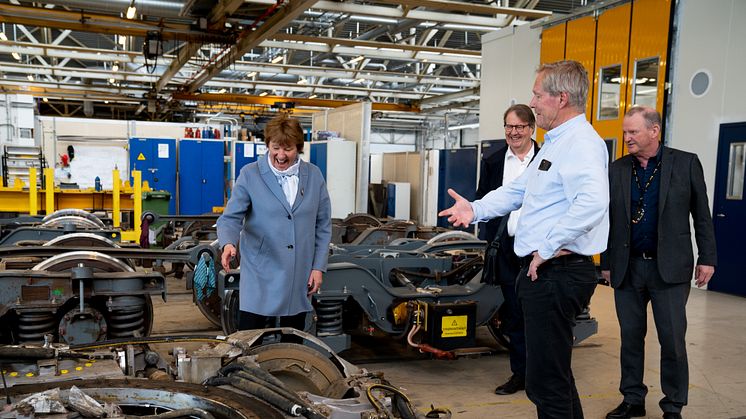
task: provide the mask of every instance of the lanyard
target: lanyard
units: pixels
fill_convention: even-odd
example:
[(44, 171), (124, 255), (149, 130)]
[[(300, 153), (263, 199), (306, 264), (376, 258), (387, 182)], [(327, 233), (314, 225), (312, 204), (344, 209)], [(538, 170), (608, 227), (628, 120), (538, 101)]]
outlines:
[(633, 175), (640, 194), (637, 204), (634, 216), (632, 218), (632, 223), (636, 224), (640, 222), (643, 218), (645, 214), (644, 203), (644, 196), (659, 170), (661, 165), (662, 160), (658, 160), (658, 161), (652, 173), (648, 179), (643, 186), (639, 177), (636, 165), (633, 163)]

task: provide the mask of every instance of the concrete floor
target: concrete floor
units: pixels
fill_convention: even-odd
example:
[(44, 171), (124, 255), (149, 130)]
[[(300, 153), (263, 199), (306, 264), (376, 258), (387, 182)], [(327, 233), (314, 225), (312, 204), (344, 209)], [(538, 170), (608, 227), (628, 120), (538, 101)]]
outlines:
[[(689, 329), (687, 338), (690, 370), (689, 404), (682, 413), (685, 418), (702, 418), (715, 419), (746, 418), (746, 299), (693, 289), (688, 306)], [(403, 388), (421, 411), (426, 412), (431, 404), (448, 408), (455, 418), (535, 418), (535, 408), (522, 392), (509, 396), (498, 396), (493, 393), (494, 387), (510, 377), (507, 352), (498, 349), (494, 355), (451, 361), (440, 361), (409, 356), (404, 360), (390, 360), (390, 356), (383, 362), (364, 363), (363, 367), (371, 371), (380, 371), (394, 384)], [(613, 293), (609, 287), (599, 286), (592, 300), (591, 313), (599, 321), (599, 333), (574, 349), (573, 367), (586, 418), (601, 418), (622, 400), (619, 391), (619, 330), (613, 304)], [(155, 334), (176, 334), (190, 332), (213, 334), (221, 333), (193, 306), (189, 292), (169, 291), (169, 303), (155, 302)], [(649, 419), (662, 416), (657, 403), (662, 396), (659, 381), (659, 351), (653, 321), (650, 313), (646, 357), (646, 380), (650, 390), (646, 404)], [(479, 328), (478, 339), (481, 344), (494, 344), (485, 328)], [(171, 290), (179, 288), (169, 284)]]

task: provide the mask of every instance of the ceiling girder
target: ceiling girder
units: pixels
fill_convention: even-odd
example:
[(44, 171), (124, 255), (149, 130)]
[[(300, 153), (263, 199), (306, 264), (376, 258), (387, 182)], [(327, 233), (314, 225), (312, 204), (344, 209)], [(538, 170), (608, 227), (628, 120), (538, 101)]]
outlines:
[(388, 47), (381, 49), (363, 49), (339, 45), (331, 46), (324, 43), (320, 40), (312, 43), (306, 42), (305, 43), (290, 41), (264, 41), (259, 45), (264, 47), (300, 50), (326, 53), (328, 52), (351, 57), (363, 56), (373, 58), (409, 61), (424, 61), (436, 63), (449, 64), (467, 63), (468, 64), (481, 64), (481, 57), (457, 53), (436, 53), (421, 51), (405, 51), (399, 48), (397, 44), (392, 44)]
[[(354, 101), (296, 98), (291, 98), (279, 96), (260, 96), (225, 94), (197, 94), (193, 93), (177, 92), (172, 97), (177, 100), (224, 103), (257, 104), (270, 106), (278, 102), (292, 102), (300, 106), (306, 106), (330, 108), (334, 108), (358, 103)], [(402, 104), (372, 103), (372, 109), (380, 111), (415, 112), (420, 112), (416, 106)]]
[(263, 41), (285, 27), (294, 19), (314, 4), (317, 0), (288, 0), (288, 4), (278, 10), (258, 27), (253, 26), (249, 29), (246, 29), (239, 37), (238, 42), (222, 55), (217, 57), (217, 61), (207, 66), (195, 80), (186, 86), (186, 90), (192, 92), (198, 89), (208, 80), (233, 63), (238, 60), (251, 49), (257, 46)]
[(5, 4), (0, 4), (0, 22), (40, 27), (47, 27), (113, 35), (120, 35), (144, 37), (150, 31), (156, 31), (160, 33), (163, 40), (177, 40), (203, 42), (226, 43), (233, 43), (234, 37), (222, 34), (205, 32), (192, 29), (190, 25), (166, 22), (153, 22), (138, 20), (132, 20), (106, 15), (96, 14), (85, 12), (75, 12), (56, 9), (45, 9)]
[(423, 45), (418, 45), (399, 43), (391, 43), (353, 39), (341, 38), (331, 38), (302, 35), (282, 34), (276, 34), (273, 39), (285, 41), (324, 43), (331, 47), (335, 45), (353, 46), (351, 47), (360, 46), (367, 48), (360, 50), (360, 55), (364, 56), (368, 48), (389, 49), (420, 52), (427, 52), (439, 54), (447, 53), (452, 54), (457, 54), (481, 58), (481, 51), (468, 50), (436, 47), (431, 47)]
[(500, 7), (487, 4), (472, 3), (456, 1), (436, 0), (374, 0), (378, 2), (390, 4), (401, 5), (412, 7), (425, 7), (429, 9), (481, 14), (493, 16), (499, 14), (522, 17), (535, 18), (540, 18), (552, 15), (553, 12), (510, 7)]

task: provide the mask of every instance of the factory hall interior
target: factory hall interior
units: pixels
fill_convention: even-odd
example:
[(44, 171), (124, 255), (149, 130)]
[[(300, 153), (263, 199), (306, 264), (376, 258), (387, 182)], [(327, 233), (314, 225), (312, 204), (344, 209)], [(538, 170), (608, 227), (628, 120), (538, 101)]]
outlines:
[(2, 379), (0, 418), (396, 419), (505, 418), (574, 419), (746, 419), (746, 188), (746, 82), (741, 78), (746, 64), (746, 0), (0, 0), (0, 375)]

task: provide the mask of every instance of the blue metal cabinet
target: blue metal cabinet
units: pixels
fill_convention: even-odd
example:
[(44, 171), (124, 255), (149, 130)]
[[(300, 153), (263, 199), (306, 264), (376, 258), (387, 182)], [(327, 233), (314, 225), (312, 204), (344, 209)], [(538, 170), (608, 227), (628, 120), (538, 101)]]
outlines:
[[(437, 208), (442, 209), (448, 208), (454, 204), (454, 200), (447, 194), (447, 189), (453, 189), (466, 199), (470, 201), (474, 200), (477, 186), (477, 152), (476, 148), (461, 148), (463, 149), (439, 150), (438, 202)], [(437, 225), (441, 227), (451, 227), (448, 223), (446, 217), (438, 217)], [(471, 226), (463, 230), (473, 231), (473, 227)]]
[(219, 140), (181, 139), (179, 143), (179, 212), (183, 215), (197, 215), (212, 212), (212, 207), (224, 205), (224, 183), (223, 179), (224, 143)]
[(312, 143), (310, 149), (310, 162), (315, 165), (320, 169), (323, 176), (326, 181), (327, 179), (327, 164), (328, 146), (326, 142), (320, 143)]
[(142, 180), (147, 181), (150, 187), (155, 190), (164, 190), (170, 192), (172, 198), (169, 203), (169, 214), (176, 214), (175, 198), (176, 192), (176, 141), (172, 139), (148, 138), (130, 138), (129, 143), (130, 174), (133, 170), (138, 170), (142, 172)]
[(240, 170), (246, 165), (257, 161), (258, 156), (255, 143), (243, 141), (234, 141), (233, 164), (233, 180), (237, 179), (240, 173)]

